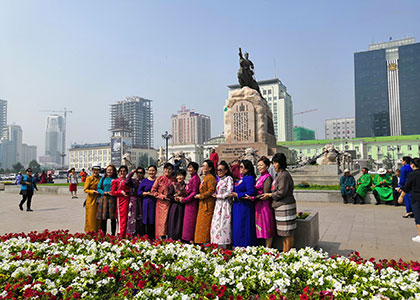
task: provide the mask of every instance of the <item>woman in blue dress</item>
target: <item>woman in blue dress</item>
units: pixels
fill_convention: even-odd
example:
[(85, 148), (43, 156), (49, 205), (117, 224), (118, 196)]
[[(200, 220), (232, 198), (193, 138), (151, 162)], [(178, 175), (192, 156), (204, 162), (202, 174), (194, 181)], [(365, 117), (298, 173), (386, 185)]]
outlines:
[(256, 194), (255, 183), (256, 185), (255, 176), (256, 178), (254, 167), (250, 160), (242, 160), (240, 163), (240, 172), (242, 177), (235, 185), (234, 192), (230, 195), (233, 197), (234, 201), (232, 209), (232, 241), (234, 247), (244, 247), (257, 245), (255, 219), (255, 204), (250, 198)]

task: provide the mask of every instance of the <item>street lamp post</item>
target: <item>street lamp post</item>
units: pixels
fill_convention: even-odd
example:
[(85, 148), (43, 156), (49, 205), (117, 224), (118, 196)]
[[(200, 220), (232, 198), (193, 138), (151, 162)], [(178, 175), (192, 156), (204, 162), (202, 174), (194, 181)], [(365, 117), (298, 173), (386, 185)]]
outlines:
[(172, 136), (172, 135), (167, 132), (169, 131), (165, 131), (165, 134), (162, 135), (162, 138), (165, 139), (166, 143), (166, 162), (168, 162), (168, 142), (170, 138), (171, 140)]

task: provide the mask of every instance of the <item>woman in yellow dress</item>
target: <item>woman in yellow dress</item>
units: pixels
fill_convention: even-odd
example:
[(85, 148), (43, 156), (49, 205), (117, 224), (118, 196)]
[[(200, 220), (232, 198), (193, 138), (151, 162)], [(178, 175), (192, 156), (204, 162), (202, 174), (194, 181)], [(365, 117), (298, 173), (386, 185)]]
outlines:
[(101, 168), (99, 165), (93, 165), (92, 168), (92, 176), (87, 177), (86, 181), (84, 185), (84, 191), (87, 195), (86, 202), (86, 211), (85, 228), (85, 232), (95, 231), (95, 232), (99, 230), (100, 226), (100, 221), (96, 220), (97, 212), (97, 204), (96, 200), (99, 194), (97, 190), (97, 186), (101, 177), (99, 175)]

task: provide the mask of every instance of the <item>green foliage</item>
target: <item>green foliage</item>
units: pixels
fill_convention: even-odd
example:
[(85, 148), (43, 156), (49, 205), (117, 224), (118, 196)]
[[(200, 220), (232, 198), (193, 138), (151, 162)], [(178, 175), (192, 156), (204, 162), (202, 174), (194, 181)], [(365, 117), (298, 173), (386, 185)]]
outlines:
[(12, 165), (13, 171), (17, 173), (19, 172), (23, 172), (24, 171), (24, 167), (20, 162), (16, 162), (18, 163)]
[(387, 169), (392, 169), (393, 165), (393, 161), (394, 161), (390, 153), (387, 153), (383, 160), (384, 166)]
[[(148, 167), (148, 155), (145, 153), (141, 155), (139, 159), (139, 166)], [(150, 165), (156, 165), (157, 163), (158, 162), (151, 157), (150, 160)]]
[(310, 187), (304, 187), (301, 185), (299, 185), (295, 186), (295, 190), (340, 190), (340, 185), (322, 185), (312, 184), (308, 186)]
[(32, 160), (29, 164), (29, 168), (31, 168), (34, 174), (35, 173), (40, 173), (41, 171), (41, 167), (39, 163), (35, 160)]

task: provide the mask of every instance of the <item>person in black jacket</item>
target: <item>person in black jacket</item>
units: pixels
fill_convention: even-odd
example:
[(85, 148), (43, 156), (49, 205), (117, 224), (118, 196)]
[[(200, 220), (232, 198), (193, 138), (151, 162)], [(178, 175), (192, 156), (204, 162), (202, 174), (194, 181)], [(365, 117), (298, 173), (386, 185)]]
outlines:
[(420, 243), (420, 158), (416, 158), (411, 161), (411, 167), (414, 171), (408, 175), (406, 184), (401, 189), (401, 194), (398, 200), (398, 203), (401, 204), (404, 202), (404, 197), (407, 193), (411, 193), (411, 202), (413, 210), (416, 227), (418, 232), (417, 236), (412, 238), (413, 241)]
[(397, 169), (392, 177), (392, 181), (393, 197), (394, 200), (393, 201), (395, 206), (399, 206), (398, 201), (398, 200), (400, 193), (398, 192), (400, 176), (400, 169)]

